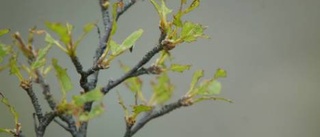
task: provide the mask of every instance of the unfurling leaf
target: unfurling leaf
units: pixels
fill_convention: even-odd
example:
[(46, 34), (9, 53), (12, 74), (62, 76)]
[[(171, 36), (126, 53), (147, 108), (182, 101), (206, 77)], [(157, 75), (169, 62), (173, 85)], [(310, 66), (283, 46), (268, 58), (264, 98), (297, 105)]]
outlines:
[(46, 42), (50, 44), (54, 44), (58, 46), (61, 50), (67, 53), (68, 52), (66, 48), (61, 45), (58, 41), (53, 38), (52, 37), (49, 33), (46, 33), (45, 40)]
[(143, 112), (147, 112), (151, 110), (152, 110), (152, 108), (154, 107), (145, 105), (139, 104), (141, 105), (137, 105), (133, 106), (133, 112), (135, 116), (136, 116)]
[(35, 69), (43, 66), (44, 64), (45, 66), (46, 61), (45, 57), (52, 46), (52, 44), (50, 44), (44, 48), (39, 50), (38, 54), (35, 61), (32, 63), (31, 68), (31, 69)]
[(10, 47), (5, 45), (1, 43), (0, 44), (0, 64), (2, 62), (4, 57), (9, 54)]
[(102, 114), (105, 110), (103, 106), (104, 105), (98, 105), (94, 106), (92, 110), (89, 112), (84, 112), (80, 114), (79, 119), (80, 122), (85, 121), (89, 121), (89, 120), (94, 118)]
[(193, 0), (193, 1), (189, 7), (185, 10), (184, 9), (184, 14), (186, 14), (198, 7), (200, 4), (200, 0)]
[(96, 22), (94, 23), (89, 23), (85, 25), (84, 25), (83, 29), (83, 33), (77, 40), (74, 45), (74, 50), (73, 48), (74, 52), (80, 43), (89, 33), (90, 32), (92, 31), (96, 24)]
[(17, 55), (12, 55), (12, 57), (10, 59), (9, 64), (10, 70), (10, 74), (16, 75), (21, 82), (23, 79), (23, 77), (17, 64)]
[(192, 95), (191, 96), (195, 94), (195, 90), (194, 90), (196, 85), (197, 85), (198, 82), (201, 77), (203, 77), (204, 73), (204, 71), (202, 70), (196, 70), (198, 71), (194, 72), (192, 80), (190, 84), (190, 86), (188, 94)]
[(117, 56), (121, 54), (125, 51), (131, 48), (135, 43), (141, 36), (143, 32), (143, 31), (144, 30), (140, 29), (134, 32), (130, 35), (123, 41), (121, 45), (119, 45), (115, 42), (111, 40), (109, 44), (110, 46), (111, 52), (112, 50), (112, 56)]
[(189, 43), (197, 40), (197, 38), (202, 37), (207, 38), (209, 37), (204, 34), (204, 32), (205, 28), (202, 25), (193, 23), (191, 22), (185, 22), (182, 27), (181, 36), (180, 40), (181, 38), (184, 41)]
[(98, 101), (102, 100), (102, 99), (104, 95), (100, 90), (99, 88), (95, 88), (94, 90), (87, 92), (86, 93), (81, 95), (73, 96), (73, 101), (76, 106), (81, 106), (85, 104), (83, 103), (90, 102)]
[(66, 45), (68, 45), (71, 41), (71, 33), (73, 26), (67, 23), (67, 25), (62, 25), (61, 23), (47, 22), (45, 24), (49, 29), (53, 31), (59, 36), (61, 41)]
[(161, 0), (161, 6), (156, 2), (154, 1), (156, 0), (150, 0), (153, 5), (157, 11), (158, 15), (159, 13), (160, 21), (160, 28), (166, 32), (168, 31), (169, 27), (169, 23), (167, 21), (167, 14), (171, 13), (173, 11), (167, 7), (165, 1), (163, 0)]
[(0, 101), (7, 107), (9, 107), (7, 108), (11, 111), (10, 112), (12, 115), (14, 119), (15, 124), (18, 124), (18, 120), (19, 116), (14, 107), (10, 105), (12, 104), (9, 103), (9, 100), (5, 97), (4, 96), (1, 92), (0, 95)]
[(10, 29), (0, 29), (0, 36), (2, 36), (10, 32)]
[(70, 78), (68, 74), (66, 69), (65, 69), (60, 66), (59, 67), (58, 60), (56, 59), (52, 59), (52, 63), (54, 70), (55, 68), (56, 76), (57, 78), (61, 87), (62, 91), (63, 97), (65, 97), (67, 92), (71, 90), (72, 90), (73, 86)]
[(171, 64), (170, 68), (169, 68), (171, 71), (178, 72), (182, 73), (183, 72), (186, 70), (189, 70), (191, 66), (192, 65), (185, 65), (175, 64)]
[(224, 69), (218, 68), (220, 69), (217, 69), (215, 74), (214, 77), (216, 79), (220, 78), (224, 78), (227, 77), (227, 73)]
[(170, 99), (172, 95), (174, 88), (174, 86), (172, 85), (168, 76), (166, 73), (162, 73), (161, 75), (157, 77), (157, 82), (151, 82), (151, 83), (153, 90), (153, 94), (151, 99), (150, 102), (151, 103), (163, 104), (164, 103)]

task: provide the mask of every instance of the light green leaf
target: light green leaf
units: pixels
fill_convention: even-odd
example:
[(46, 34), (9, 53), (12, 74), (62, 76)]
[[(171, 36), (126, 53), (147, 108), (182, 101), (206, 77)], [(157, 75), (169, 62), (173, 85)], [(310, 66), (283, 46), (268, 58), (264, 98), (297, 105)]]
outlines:
[(223, 78), (227, 77), (227, 73), (224, 69), (218, 68), (216, 71), (215, 75), (214, 76), (215, 79), (222, 78)]
[(204, 29), (205, 29), (202, 25), (193, 23), (191, 22), (185, 22), (183, 25), (181, 33), (181, 39), (186, 42), (190, 42), (189, 43), (194, 41), (198, 39), (197, 38), (201, 37), (208, 38), (205, 34), (204, 36)]
[(86, 93), (81, 95), (73, 96), (73, 101), (75, 105), (80, 106), (84, 105), (87, 102), (91, 102), (98, 101), (102, 100), (102, 99), (104, 95), (100, 90), (99, 88), (95, 88), (95, 89)]
[(133, 111), (135, 114), (136, 115), (137, 115), (143, 112), (147, 112), (151, 110), (152, 110), (152, 108), (154, 107), (145, 105), (139, 104), (141, 105), (137, 105), (133, 106)]
[(54, 70), (55, 68), (56, 76), (57, 78), (61, 87), (64, 98), (66, 94), (66, 93), (71, 90), (72, 90), (73, 86), (73, 85), (69, 76), (68, 75), (67, 70), (63, 68), (60, 65), (59, 67), (58, 60), (56, 59), (52, 59), (52, 63)]
[(114, 35), (116, 33), (117, 29), (117, 24), (116, 20), (117, 16), (118, 3), (114, 3), (112, 7), (113, 8), (112, 11), (112, 18), (113, 18), (111, 31), (111, 35)]
[(200, 95), (215, 95), (220, 94), (221, 90), (222, 87), (220, 82), (216, 80), (208, 80), (210, 81), (205, 81), (202, 83), (200, 85), (198, 89), (198, 90), (197, 94)]
[(10, 129), (8, 129), (0, 128), (0, 133), (6, 133), (11, 134)]
[(66, 45), (71, 42), (71, 33), (73, 26), (67, 23), (66, 25), (62, 25), (61, 23), (47, 22), (45, 24), (49, 29), (53, 31), (59, 36), (61, 41)]
[(157, 83), (153, 82), (151, 83), (153, 90), (153, 94), (151, 100), (151, 102), (154, 102), (158, 104), (162, 104), (169, 100), (171, 98), (174, 88), (174, 86), (172, 85), (168, 76), (166, 73), (162, 73), (161, 75), (157, 77)]
[(0, 29), (0, 36), (2, 36), (10, 32), (10, 29)]
[(185, 10), (184, 9), (184, 14), (186, 14), (198, 7), (200, 4), (200, 0), (193, 0), (193, 1), (189, 7)]
[(161, 15), (161, 9), (159, 4), (153, 0), (150, 0), (153, 5), (157, 11), (159, 15), (160, 17)]
[(68, 52), (67, 49), (62, 46), (58, 41), (53, 38), (52, 37), (48, 32), (47, 34), (46, 32), (45, 41), (50, 44), (54, 44), (58, 46), (61, 50), (67, 53)]
[(18, 122), (19, 115), (18, 114), (14, 107), (10, 105), (12, 104), (9, 103), (9, 100), (0, 93), (0, 96), (1, 100), (0, 101), (7, 107), (9, 107), (7, 108), (11, 111), (10, 112), (12, 115), (14, 119), (15, 124), (19, 123)]
[(113, 56), (117, 56), (121, 54), (126, 50), (127, 50), (132, 47), (135, 43), (141, 36), (143, 32), (143, 31), (144, 30), (140, 29), (134, 32), (125, 39), (119, 47), (114, 41), (110, 41), (110, 43), (112, 54)]
[(8, 53), (9, 49), (9, 47), (1, 43), (0, 44), (0, 64), (2, 62), (4, 57), (7, 55), (8, 55), (9, 51)]
[(49, 45), (44, 48), (39, 50), (38, 54), (35, 61), (32, 63), (31, 68), (31, 69), (35, 70), (34, 69), (41, 67), (45, 65), (46, 61), (45, 57), (52, 46), (52, 44), (47, 44)]
[(92, 110), (89, 112), (85, 112), (81, 114), (80, 113), (79, 120), (80, 121), (89, 121), (89, 120), (94, 118), (102, 114), (105, 110), (103, 106), (104, 105), (98, 105), (94, 106)]
[(192, 82), (191, 80), (189, 91), (188, 93), (192, 94), (190, 95), (194, 94), (195, 90), (194, 89), (200, 78), (203, 77), (204, 73), (204, 71), (202, 70), (197, 70), (193, 75)]
[(92, 31), (95, 27), (96, 23), (86, 23), (88, 24), (84, 25), (83, 29), (84, 33), (88, 33)]
[(10, 59), (9, 64), (10, 70), (10, 74), (16, 75), (20, 81), (23, 80), (23, 77), (17, 64), (17, 55), (12, 55), (12, 57)]
[(171, 64), (170, 68), (169, 68), (171, 71), (178, 72), (182, 73), (183, 72), (186, 70), (189, 70), (191, 66), (192, 65), (185, 65), (175, 64)]

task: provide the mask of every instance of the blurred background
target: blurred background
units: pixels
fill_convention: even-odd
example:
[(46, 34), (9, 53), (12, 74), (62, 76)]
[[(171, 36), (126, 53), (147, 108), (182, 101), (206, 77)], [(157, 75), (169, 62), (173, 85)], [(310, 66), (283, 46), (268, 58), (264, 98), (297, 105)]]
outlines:
[[(188, 15), (184, 19), (200, 23), (208, 27), (206, 32), (212, 39), (201, 39), (191, 44), (185, 44), (175, 49), (172, 53), (175, 58), (173, 62), (194, 65), (191, 70), (182, 74), (171, 74), (172, 80), (176, 87), (173, 101), (183, 95), (188, 89), (192, 74), (197, 69), (204, 68), (206, 78), (212, 76), (217, 68), (221, 67), (227, 70), (229, 77), (221, 80), (223, 85), (222, 96), (234, 100), (232, 104), (223, 101), (203, 102), (190, 107), (180, 109), (150, 122), (134, 136), (139, 137), (247, 137), (320, 137), (320, 131), (320, 90), (320, 25), (320, 0), (207, 0), (201, 2), (200, 7)], [(98, 21), (101, 27), (101, 14), (97, 1), (91, 0), (57, 0), (53, 1), (45, 0), (30, 0), (26, 1), (10, 0), (2, 0), (0, 6), (0, 28), (10, 28), (12, 32), (19, 31), (23, 37), (27, 38), (28, 29), (35, 26), (40, 29), (45, 29), (44, 21), (69, 22), (75, 26), (74, 37), (80, 36), (82, 30), (82, 26), (89, 22)], [(119, 59), (127, 65), (132, 66), (149, 50), (155, 45), (159, 36), (157, 15), (150, 1), (139, 1), (119, 19), (117, 33), (114, 40), (120, 42), (134, 31), (140, 28), (144, 29), (144, 36), (137, 42), (133, 53), (127, 53)], [(105, 136), (118, 137), (123, 136), (125, 129), (123, 118), (123, 112), (117, 101), (116, 90), (124, 97), (126, 105), (132, 103), (132, 93), (123, 86), (119, 86), (105, 97), (106, 113), (90, 122), (88, 137), (100, 137)], [(19, 88), (16, 76), (10, 76), (8, 71), (0, 72), (0, 91), (7, 96), (20, 115), (23, 132), (30, 137), (35, 136), (32, 117), (33, 109), (25, 91)], [(78, 55), (86, 69), (91, 65), (94, 50), (98, 44), (98, 35), (95, 29), (81, 44), (78, 49)], [(70, 97), (79, 93), (78, 81), (79, 77), (73, 68), (70, 59), (54, 46), (48, 56), (58, 58), (60, 64), (67, 67), (75, 86), (74, 90), (69, 93)], [(119, 68), (116, 60), (111, 68), (100, 74), (99, 85), (104, 86), (109, 79), (115, 79), (121, 76), (123, 72)], [(5, 106), (0, 104), (0, 127), (13, 127), (13, 119)], [(46, 137), (71, 136), (53, 122), (46, 130)], [(47, 76), (47, 80), (51, 85), (52, 91), (57, 98), (61, 97), (57, 80), (53, 73)], [(148, 84), (155, 76), (148, 75), (143, 77), (145, 86), (144, 92), (150, 95), (152, 91)], [(40, 47), (45, 46), (42, 35), (36, 39), (35, 46)], [(174, 9), (179, 6), (179, 1), (168, 1), (169, 7)], [(1, 38), (2, 42), (11, 43), (11, 37), (9, 35)], [(40, 99), (45, 111), (49, 111), (48, 107), (41, 97)], [(35, 86), (38, 95), (42, 97), (40, 88)]]

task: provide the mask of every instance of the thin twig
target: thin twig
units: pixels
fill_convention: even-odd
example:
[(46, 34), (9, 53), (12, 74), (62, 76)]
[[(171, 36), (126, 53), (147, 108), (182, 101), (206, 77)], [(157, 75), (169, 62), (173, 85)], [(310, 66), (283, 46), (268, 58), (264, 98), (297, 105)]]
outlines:
[(124, 136), (125, 137), (131, 137), (145, 125), (150, 121), (154, 119), (169, 113), (170, 112), (181, 107), (192, 105), (185, 102), (187, 98), (183, 97), (177, 101), (169, 104), (162, 107), (158, 110), (153, 110), (149, 113), (148, 113), (139, 120), (137, 122), (128, 132), (128, 128)]

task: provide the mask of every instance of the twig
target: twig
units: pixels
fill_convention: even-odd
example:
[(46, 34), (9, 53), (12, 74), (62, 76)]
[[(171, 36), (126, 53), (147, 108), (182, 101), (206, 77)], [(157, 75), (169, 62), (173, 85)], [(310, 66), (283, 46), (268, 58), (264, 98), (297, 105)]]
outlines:
[(125, 12), (132, 6), (136, 3), (137, 0), (130, 0), (129, 2), (125, 3), (124, 4), (123, 8), (118, 10), (117, 13), (116, 21), (117, 20), (118, 20), (121, 15)]
[(56, 119), (53, 119), (53, 121), (59, 125), (59, 126), (63, 128), (67, 131), (70, 132), (70, 128), (69, 128), (61, 122)]
[(138, 121), (137, 122), (133, 127), (129, 129), (127, 128), (126, 132), (124, 136), (125, 137), (131, 137), (138, 131), (146, 124), (153, 119), (154, 119), (169, 113), (170, 112), (181, 107), (183, 107), (191, 105), (191, 104), (186, 103), (187, 98), (185, 96), (177, 101), (164, 106), (159, 109), (161, 110), (153, 110), (149, 113), (148, 113), (144, 116)]

